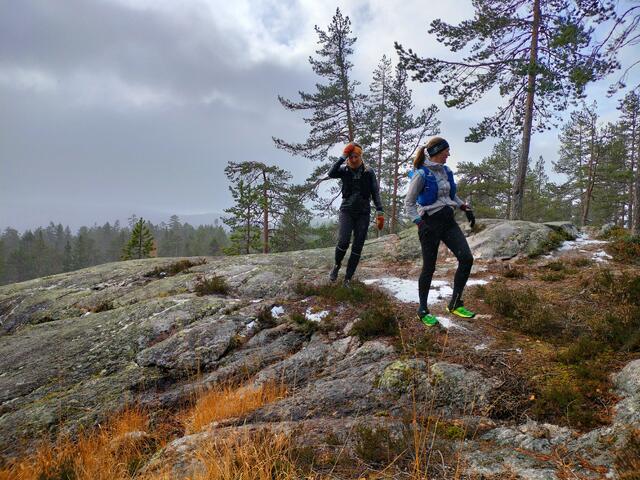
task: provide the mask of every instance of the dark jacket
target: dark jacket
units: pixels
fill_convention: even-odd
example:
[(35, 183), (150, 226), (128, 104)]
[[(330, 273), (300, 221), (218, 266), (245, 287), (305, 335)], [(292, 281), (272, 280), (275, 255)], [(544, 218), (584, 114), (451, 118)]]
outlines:
[(382, 213), (383, 209), (380, 197), (378, 184), (374, 170), (363, 164), (358, 168), (354, 170), (343, 164), (347, 158), (341, 157), (331, 168), (328, 173), (329, 178), (337, 178), (341, 179), (342, 202), (340, 208), (341, 211), (347, 211), (353, 213), (365, 213), (369, 214), (371, 210), (370, 203), (372, 199), (377, 211)]

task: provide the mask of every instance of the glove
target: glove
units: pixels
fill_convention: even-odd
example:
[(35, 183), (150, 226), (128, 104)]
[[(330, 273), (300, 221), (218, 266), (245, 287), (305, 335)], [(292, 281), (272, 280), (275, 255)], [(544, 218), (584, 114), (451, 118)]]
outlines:
[(469, 205), (465, 204), (463, 204), (460, 208), (461, 208), (461, 210), (465, 212), (466, 217), (469, 222), (471, 228), (474, 228), (475, 224), (475, 217), (473, 211)]
[(417, 225), (419, 228), (423, 221), (423, 219), (419, 216), (418, 216), (413, 219), (413, 223)]
[(377, 228), (378, 230), (382, 230), (384, 226), (384, 217), (382, 213), (379, 213), (376, 218), (376, 222)]
[(353, 152), (355, 148), (355, 144), (353, 143), (348, 143), (344, 148), (343, 153), (343, 157), (348, 159)]

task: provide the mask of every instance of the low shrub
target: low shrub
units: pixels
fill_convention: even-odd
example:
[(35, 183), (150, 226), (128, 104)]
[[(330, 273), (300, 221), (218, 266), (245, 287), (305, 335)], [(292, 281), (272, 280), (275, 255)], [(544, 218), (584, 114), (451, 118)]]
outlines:
[(524, 278), (524, 273), (519, 269), (512, 266), (508, 266), (505, 270), (503, 274), (505, 278), (515, 279), (519, 279)]
[(104, 300), (91, 309), (92, 312), (97, 313), (107, 311), (115, 309), (114, 308), (113, 302), (109, 300)]
[(199, 278), (195, 286), (195, 291), (198, 296), (201, 296), (213, 294), (221, 294), (225, 295), (229, 293), (230, 289), (226, 282), (224, 278), (216, 275), (212, 275), (214, 276), (208, 278), (204, 277)]
[(557, 248), (565, 241), (569, 240), (573, 240), (573, 238), (570, 234), (563, 230), (552, 230), (546, 239), (538, 244), (537, 248), (528, 255), (531, 259), (547, 253), (552, 250)]
[(295, 325), (297, 330), (308, 335), (311, 334), (319, 329), (319, 322), (315, 322), (307, 319), (305, 315), (298, 312), (294, 312), (289, 315), (291, 322)]
[(400, 455), (408, 450), (407, 445), (403, 438), (395, 438), (389, 430), (381, 427), (374, 429), (368, 426), (361, 425), (355, 428), (356, 434), (355, 451), (359, 458), (363, 460), (366, 464), (373, 466), (382, 466), (387, 465), (394, 460)]
[(202, 258), (194, 261), (186, 259), (181, 260), (177, 261), (165, 266), (160, 266), (156, 267), (152, 270), (144, 275), (146, 277), (152, 277), (163, 278), (169, 276), (173, 276), (185, 271), (194, 266), (202, 265), (207, 263), (206, 260)]
[(562, 319), (557, 318), (557, 312), (549, 305), (542, 303), (532, 288), (528, 287), (520, 288), (509, 287), (503, 282), (497, 282), (477, 289), (478, 294), (482, 296), (486, 302), (505, 318), (503, 322), (507, 327), (512, 328), (526, 334), (537, 336), (546, 337), (550, 334), (558, 336), (562, 327)]
[(616, 262), (617, 261), (622, 263), (640, 265), (640, 236), (624, 236), (613, 241), (606, 246), (605, 249), (613, 258)]
[(571, 259), (569, 262), (572, 266), (580, 268), (590, 266), (594, 264), (594, 260), (584, 257), (578, 257)]
[(566, 276), (564, 272), (551, 271), (553, 272), (546, 273), (541, 275), (540, 278), (541, 280), (549, 282), (554, 282), (563, 280), (567, 277)]
[(357, 336), (363, 341), (380, 336), (394, 336), (398, 334), (398, 324), (396, 314), (392, 305), (385, 302), (380, 302), (365, 309), (353, 326), (349, 334)]

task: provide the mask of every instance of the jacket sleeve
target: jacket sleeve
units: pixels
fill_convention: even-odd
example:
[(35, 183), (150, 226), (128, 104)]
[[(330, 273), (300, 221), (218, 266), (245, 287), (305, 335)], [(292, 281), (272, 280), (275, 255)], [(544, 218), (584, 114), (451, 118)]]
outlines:
[(413, 176), (409, 185), (407, 193), (405, 197), (405, 216), (410, 219), (415, 223), (420, 220), (420, 216), (417, 210), (417, 197), (424, 187), (424, 178), (420, 173), (416, 172)]
[(460, 208), (466, 202), (464, 202), (456, 195), (454, 199), (454, 200), (457, 204), (458, 208)]
[(336, 161), (328, 172), (328, 177), (333, 178), (342, 178), (344, 170), (340, 168), (346, 159), (346, 158), (342, 156), (340, 156), (337, 161)]
[(377, 213), (383, 213), (383, 207), (381, 201), (378, 182), (374, 171), (371, 168), (370, 173), (371, 189), (373, 201), (375, 205)]

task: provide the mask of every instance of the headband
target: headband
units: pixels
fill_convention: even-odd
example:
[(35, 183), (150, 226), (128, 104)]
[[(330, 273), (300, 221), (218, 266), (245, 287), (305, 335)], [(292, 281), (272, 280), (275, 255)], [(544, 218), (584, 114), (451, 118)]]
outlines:
[(429, 155), (431, 157), (449, 148), (449, 143), (445, 140), (443, 139), (439, 141), (434, 145), (428, 148), (427, 147), (427, 152)]

